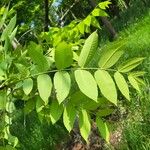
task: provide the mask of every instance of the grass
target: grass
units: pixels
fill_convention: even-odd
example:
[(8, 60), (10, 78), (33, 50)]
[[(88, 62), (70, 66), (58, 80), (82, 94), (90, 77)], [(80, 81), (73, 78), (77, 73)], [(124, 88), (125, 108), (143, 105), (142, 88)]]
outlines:
[[(102, 31), (102, 35), (100, 43), (100, 49), (102, 49), (107, 45), (110, 49), (114, 43), (119, 41), (122, 40), (126, 40), (125, 50), (125, 54), (123, 60), (122, 58), (123, 61), (128, 58), (139, 57), (145, 57), (145, 60), (143, 64), (142, 65), (142, 69), (147, 72), (147, 76), (150, 81), (150, 76), (148, 77), (148, 73), (150, 73), (150, 9), (145, 9), (145, 11), (139, 11), (142, 14), (137, 17), (137, 14), (134, 12), (131, 16), (132, 10), (136, 9), (134, 8), (129, 8), (128, 12), (123, 13), (122, 19), (120, 21), (120, 19), (113, 21), (112, 22), (113, 26), (117, 28), (119, 37), (116, 41), (112, 42), (109, 42), (108, 37), (103, 33), (105, 30)], [(96, 63), (101, 54), (101, 51), (99, 50), (96, 54), (94, 58), (95, 62)], [(126, 19), (126, 22), (130, 22), (129, 23), (125, 23), (125, 21)], [(127, 13), (126, 15), (125, 17), (125, 13)], [(127, 15), (130, 14), (129, 16)], [(137, 11), (138, 12), (138, 8)]]

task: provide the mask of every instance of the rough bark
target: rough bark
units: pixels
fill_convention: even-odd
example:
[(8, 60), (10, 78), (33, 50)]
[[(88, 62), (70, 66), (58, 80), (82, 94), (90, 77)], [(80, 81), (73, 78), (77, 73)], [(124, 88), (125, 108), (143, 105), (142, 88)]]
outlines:
[[(101, 20), (103, 24), (109, 33), (110, 35), (110, 39), (116, 39), (117, 37), (117, 33), (111, 23), (108, 19), (107, 17), (100, 17)], [(88, 0), (89, 4), (94, 8), (98, 5), (97, 4), (95, 0)]]

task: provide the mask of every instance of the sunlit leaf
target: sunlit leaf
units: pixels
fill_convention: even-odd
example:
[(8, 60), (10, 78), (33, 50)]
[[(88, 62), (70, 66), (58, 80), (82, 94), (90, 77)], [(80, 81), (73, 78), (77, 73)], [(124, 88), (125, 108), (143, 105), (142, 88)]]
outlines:
[(2, 34), (1, 39), (3, 41), (10, 35), (14, 28), (16, 24), (16, 14), (10, 21), (6, 28), (4, 30)]
[(98, 36), (97, 32), (93, 32), (87, 39), (85, 42), (85, 43), (81, 51), (81, 53), (79, 57), (78, 63), (80, 67), (83, 67), (87, 65), (88, 64), (95, 53), (98, 46)]
[(45, 103), (46, 105), (48, 102), (48, 100), (51, 94), (52, 86), (52, 82), (50, 76), (45, 74), (41, 74), (43, 75), (39, 75), (37, 78), (37, 85), (39, 93), (40, 96)]
[(88, 97), (95, 101), (97, 101), (98, 93), (97, 85), (95, 80), (91, 73), (85, 70), (76, 70), (75, 73), (75, 79), (78, 85), (78, 86), (82, 93), (83, 93)]
[(107, 124), (103, 122), (101, 118), (97, 117), (96, 119), (96, 123), (98, 127), (100, 133), (103, 138), (109, 143), (110, 134), (109, 131)]
[(55, 73), (54, 78), (54, 85), (56, 92), (56, 96), (59, 103), (63, 102), (68, 95), (71, 87), (71, 81), (69, 73), (68, 73), (64, 71), (60, 72)]
[(83, 20), (84, 24), (87, 24), (85, 25), (90, 26), (91, 22), (91, 16), (89, 15), (90, 16), (86, 17), (87, 18)]
[(128, 72), (135, 68), (139, 65), (141, 64), (144, 59), (143, 57), (139, 58), (136, 58), (129, 60), (125, 62), (121, 65), (118, 67), (119, 72), (124, 72), (122, 73)]
[(101, 2), (97, 5), (102, 9), (105, 9), (110, 7), (108, 6), (112, 3), (109, 1), (103, 1), (105, 2)]
[(139, 92), (140, 92), (140, 88), (139, 85), (134, 76), (130, 75), (129, 74), (128, 79), (133, 88), (137, 90)]
[(107, 71), (101, 70), (99, 70), (95, 72), (95, 78), (98, 85), (101, 91), (101, 92), (104, 96), (105, 97), (111, 102), (115, 104), (116, 106), (117, 104), (117, 93), (114, 81), (113, 80)]
[(30, 94), (31, 90), (32, 92), (33, 84), (33, 80), (30, 78), (26, 79), (23, 81), (23, 90), (26, 95)]
[(115, 80), (118, 87), (122, 94), (124, 95), (126, 99), (130, 100), (129, 91), (128, 85), (122, 74), (118, 72), (117, 71), (114, 75)]
[(64, 108), (63, 119), (64, 124), (66, 128), (69, 132), (72, 130), (74, 123), (76, 115), (76, 109), (70, 104), (68, 105)]
[(68, 67), (71, 66), (71, 65), (73, 61), (73, 52), (71, 48), (71, 45), (66, 43), (67, 42), (62, 42), (56, 47), (55, 52), (55, 59), (56, 67), (59, 69), (63, 69)]
[(124, 44), (125, 43), (119, 42), (115, 44), (114, 45), (109, 47), (105, 47), (100, 56), (100, 59), (98, 63), (99, 67), (102, 68), (106, 69), (111, 67), (117, 62), (124, 52), (123, 49)]
[(87, 112), (85, 111), (87, 110), (82, 109), (79, 115), (79, 126), (80, 132), (82, 136), (85, 140), (87, 143), (88, 139), (91, 129), (91, 125), (89, 116)]

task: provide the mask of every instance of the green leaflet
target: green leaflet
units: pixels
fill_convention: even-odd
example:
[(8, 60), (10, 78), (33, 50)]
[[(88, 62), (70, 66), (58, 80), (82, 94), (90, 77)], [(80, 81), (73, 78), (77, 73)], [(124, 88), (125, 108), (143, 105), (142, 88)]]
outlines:
[(8, 102), (7, 101), (6, 106), (5, 108), (8, 113), (13, 113), (15, 109), (15, 107), (14, 102), (10, 101), (12, 102)]
[(101, 70), (99, 70), (95, 72), (95, 78), (98, 85), (101, 91), (101, 92), (104, 96), (105, 97), (111, 102), (115, 104), (116, 106), (117, 104), (117, 93), (114, 81), (113, 80), (107, 71)]
[(101, 135), (106, 141), (107, 142), (109, 143), (109, 139), (110, 135), (109, 130), (107, 124), (103, 122), (101, 118), (97, 117), (96, 119), (96, 123), (98, 127), (99, 131)]
[(129, 75), (128, 78), (128, 79), (130, 83), (133, 87), (135, 89), (139, 92), (141, 92), (139, 86), (138, 82), (137, 82), (135, 77), (133, 75)]
[(86, 25), (85, 28), (85, 33), (90, 33), (91, 32), (90, 28), (91, 27)]
[(91, 25), (95, 27), (100, 29), (100, 25), (98, 20), (93, 16), (92, 16), (91, 20), (92, 18), (91, 23)]
[(23, 81), (23, 90), (26, 95), (30, 94), (31, 90), (32, 92), (33, 84), (33, 80), (30, 78), (26, 79)]
[(139, 77), (144, 75), (145, 74), (147, 73), (143, 71), (137, 71), (135, 72), (131, 72), (130, 75), (132, 75), (136, 77)]
[(0, 94), (0, 110), (2, 110), (6, 108), (7, 96), (7, 94), (5, 90), (2, 91), (1, 89)]
[(68, 73), (64, 71), (60, 71), (60, 72), (55, 73), (54, 78), (54, 85), (56, 92), (56, 96), (59, 103), (59, 104), (64, 101), (67, 96), (68, 96), (71, 86), (71, 81), (69, 73)]
[(141, 64), (144, 59), (143, 57), (139, 58), (136, 58), (129, 60), (118, 67), (119, 72), (124, 72), (122, 73), (128, 72), (135, 68), (139, 65)]
[(131, 72), (129, 75), (133, 76), (138, 83), (140, 85), (145, 86), (146, 85), (144, 80), (139, 77), (143, 76), (146, 72), (142, 71), (137, 71), (135, 72)]
[(12, 42), (15, 37), (17, 32), (18, 26), (13, 30), (13, 31), (9, 37), (10, 38), (10, 42)]
[(98, 46), (98, 36), (97, 32), (93, 32), (86, 40), (84, 45), (81, 51), (78, 62), (79, 66), (82, 67), (86, 66), (88, 64), (95, 53), (96, 50)]
[(16, 24), (16, 14), (10, 21), (6, 28), (4, 30), (1, 36), (1, 40), (4, 41), (12, 32)]
[(81, 34), (84, 34), (85, 29), (85, 25), (84, 22), (80, 22), (77, 26), (77, 27)]
[(71, 45), (70, 45), (65, 42), (61, 42), (60, 45), (59, 43), (55, 50), (55, 59), (56, 67), (59, 69), (63, 69), (68, 67), (71, 66), (71, 65), (73, 61), (73, 52), (71, 48)]
[(114, 75), (115, 80), (118, 87), (122, 94), (124, 95), (126, 99), (130, 100), (129, 91), (128, 85), (122, 74), (118, 72), (117, 71)]
[(46, 74), (41, 74), (43, 75), (39, 75), (37, 78), (37, 85), (39, 93), (40, 96), (45, 103), (46, 105), (48, 102), (48, 100), (51, 94), (52, 86), (52, 82), (50, 76)]
[(54, 124), (58, 121), (61, 116), (63, 112), (63, 106), (61, 103), (60, 106), (57, 100), (53, 100), (50, 106), (50, 116), (52, 124)]
[(100, 8), (106, 10), (104, 9), (109, 8), (109, 6), (108, 5), (112, 3), (109, 1), (103, 1), (105, 2), (100, 2), (98, 5)]
[(114, 45), (110, 47), (106, 47), (102, 53), (100, 57), (100, 59), (98, 63), (99, 67), (102, 68), (106, 69), (112, 67), (119, 59), (123, 54), (124, 53), (123, 48), (124, 44), (121, 40), (121, 42), (119, 42)]
[(71, 103), (70, 105), (68, 105), (64, 108), (63, 119), (64, 124), (66, 128), (69, 132), (72, 130), (74, 123), (76, 115), (76, 110), (72, 105)]
[(86, 17), (87, 18), (83, 20), (84, 24), (88, 26), (92, 25), (91, 24), (91, 16), (89, 15), (90, 16)]
[(84, 94), (91, 99), (95, 101), (97, 101), (98, 93), (97, 85), (95, 80), (91, 73), (85, 70), (76, 70), (75, 73), (75, 79), (77, 83), (79, 88), (83, 94)]
[(93, 10), (92, 13), (92, 14), (94, 17), (99, 16), (108, 16), (108, 14), (104, 11), (98, 8), (97, 8)]
[(37, 43), (31, 42), (30, 41), (30, 45), (28, 47), (28, 53), (34, 64), (37, 65), (37, 68), (39, 72), (44, 72), (48, 70), (49, 69), (49, 65), (47, 60), (43, 54), (42, 55), (43, 51), (42, 53), (42, 48), (41, 46), (36, 44)]
[(100, 9), (99, 8), (95, 8), (92, 12), (92, 16), (94, 16), (95, 17), (100, 16)]
[(140, 78), (135, 76), (135, 78), (139, 85), (146, 86), (146, 84), (144, 80)]
[(85, 140), (87, 142), (88, 141), (88, 137), (90, 133), (91, 129), (90, 119), (88, 113), (87, 114), (86, 110), (82, 109), (80, 113), (79, 114), (79, 124), (80, 132), (82, 136)]
[(36, 111), (38, 114), (41, 110), (42, 112), (42, 110), (45, 106), (44, 101), (38, 96), (35, 97), (36, 101)]
[(3, 26), (7, 17), (8, 11), (9, 8), (7, 7), (4, 12), (3, 15), (3, 16), (0, 21), (0, 31)]

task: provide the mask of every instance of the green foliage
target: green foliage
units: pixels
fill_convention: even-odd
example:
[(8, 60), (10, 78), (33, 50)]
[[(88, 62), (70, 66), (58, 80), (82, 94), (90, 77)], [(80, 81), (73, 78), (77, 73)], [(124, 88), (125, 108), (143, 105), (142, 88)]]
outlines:
[(85, 43), (82, 50), (81, 49), (81, 53), (79, 57), (78, 63), (80, 67), (82, 67), (86, 66), (94, 55), (96, 50), (98, 46), (98, 34), (95, 32), (93, 33), (89, 36), (85, 42)]
[(3, 32), (1, 36), (1, 40), (3, 41), (7, 39), (7, 37), (11, 36), (12, 32), (15, 27), (16, 23), (16, 16), (14, 16), (10, 21), (9, 23)]
[(62, 71), (64, 72), (59, 72), (55, 73), (54, 78), (54, 85), (56, 92), (56, 96), (59, 103), (59, 104), (63, 102), (66, 98), (68, 95), (70, 91), (71, 85), (71, 81), (70, 76), (68, 72)]
[(46, 104), (48, 104), (48, 100), (51, 94), (52, 86), (52, 82), (50, 77), (46, 74), (41, 74), (43, 75), (39, 75), (37, 78), (37, 86), (39, 93), (40, 96), (45, 103)]
[(3, 91), (1, 91), (0, 94), (0, 110), (5, 110), (6, 106), (6, 95), (7, 97), (6, 92), (5, 90)]
[[(0, 58), (1, 81), (0, 79), (0, 109), (3, 111), (7, 111), (9, 115), (16, 111), (15, 105), (15, 101), (23, 101), (23, 106), (19, 109), (23, 110), (26, 116), (31, 114), (35, 110), (41, 123), (46, 122), (54, 125), (56, 122), (61, 121), (63, 114), (63, 123), (67, 130), (70, 132), (74, 126), (75, 120), (79, 124), (80, 132), (85, 141), (87, 141), (91, 130), (92, 117), (97, 118), (96, 121), (98, 127), (101, 135), (108, 143), (109, 141), (109, 130), (104, 117), (111, 114), (114, 110), (109, 107), (118, 104), (118, 93), (115, 82), (122, 94), (129, 100), (129, 93), (127, 77), (132, 86), (139, 91), (141, 82), (141, 72), (133, 73), (131, 69), (136, 69), (137, 66), (142, 63), (143, 58), (137, 58), (127, 62), (122, 65), (118, 65), (118, 59), (122, 56), (124, 49), (124, 41), (116, 44), (110, 49), (101, 49), (101, 55), (97, 64), (98, 68), (88, 68), (88, 64), (94, 56), (98, 46), (98, 36), (97, 32), (93, 32), (85, 41), (80, 39), (82, 35), (85, 31), (85, 27), (90, 27), (92, 19), (91, 14), (78, 24), (68, 26), (61, 29), (52, 28), (52, 34), (48, 38), (49, 40), (48, 45), (50, 46), (48, 50), (42, 45), (31, 42), (26, 46), (14, 50), (9, 40), (13, 39), (9, 32), (5, 29), (13, 31), (16, 26), (11, 26), (4, 27), (3, 34), (1, 39), (5, 42), (0, 42), (2, 49), (0, 52), (2, 55)], [(6, 133), (5, 125), (10, 127), (13, 117), (6, 114), (4, 116), (4, 128), (3, 132)], [(99, 6), (103, 10), (109, 3), (104, 3)], [(73, 54), (79, 56), (79, 60), (73, 60)], [(2, 137), (7, 139), (12, 146), (15, 143), (8, 140), (10, 138)], [(112, 68), (115, 64), (118, 69)], [(82, 30), (82, 34), (78, 29)], [(114, 75), (115, 80), (112, 79)], [(99, 87), (100, 91), (96, 88)], [(82, 23), (82, 27), (78, 27), (81, 25)], [(78, 48), (74, 50), (76, 46)]]
[(101, 91), (101, 92), (108, 100), (116, 105), (117, 105), (117, 93), (114, 81), (113, 80), (107, 71), (101, 70), (99, 70), (95, 72), (95, 78), (98, 85)]
[(71, 49), (71, 45), (70, 45), (65, 42), (61, 42), (60, 45), (59, 43), (55, 50), (55, 55), (56, 67), (59, 69), (63, 69), (68, 67), (72, 64), (73, 60), (73, 54)]
[(110, 135), (109, 134), (109, 130), (107, 124), (102, 121), (101, 118), (97, 117), (96, 120), (97, 125), (100, 133), (103, 138), (109, 143), (109, 139)]
[(112, 67), (119, 59), (123, 54), (124, 53), (123, 49), (124, 43), (125, 45), (124, 41), (120, 41), (122, 42), (115, 43), (112, 47), (111, 45), (111, 49), (108, 47), (105, 48), (100, 57), (99, 63), (98, 64), (100, 68), (102, 68), (106, 69)]
[(26, 95), (30, 94), (31, 90), (32, 92), (33, 84), (33, 80), (30, 78), (26, 79), (23, 81), (23, 90)]
[(97, 85), (91, 73), (85, 70), (76, 70), (75, 73), (75, 78), (80, 90), (82, 90), (80, 91), (86, 95), (86, 96), (95, 101), (97, 101), (98, 93)]
[(87, 141), (88, 141), (88, 137), (90, 133), (91, 129), (91, 125), (89, 116), (86, 110), (82, 109), (80, 113), (79, 114), (79, 126), (82, 137)]
[(138, 83), (134, 77), (135, 76), (130, 75), (129, 74), (128, 79), (130, 83), (133, 87), (134, 88), (139, 92), (140, 92), (139, 84)]
[(114, 75), (115, 80), (118, 87), (122, 94), (124, 95), (126, 99), (130, 100), (129, 91), (128, 85), (122, 74), (118, 72), (117, 71)]
[(58, 103), (57, 100), (53, 100), (50, 107), (50, 116), (52, 124), (55, 124), (60, 118), (63, 112), (63, 105)]
[(76, 109), (70, 104), (69, 104), (64, 108), (63, 119), (64, 125), (69, 132), (73, 129), (74, 124), (76, 117)]
[(39, 72), (43, 72), (48, 70), (49, 68), (49, 66), (46, 58), (43, 54), (43, 51), (41, 46), (36, 44), (37, 43), (31, 42), (29, 46), (28, 47), (28, 53), (31, 59), (36, 66), (37, 64), (37, 69)]
[(124, 73), (127, 72), (128, 72), (135, 68), (140, 64), (142, 63), (140, 62), (142, 62), (144, 58), (137, 58), (133, 59), (129, 61), (126, 62), (118, 67), (118, 69), (119, 71)]

